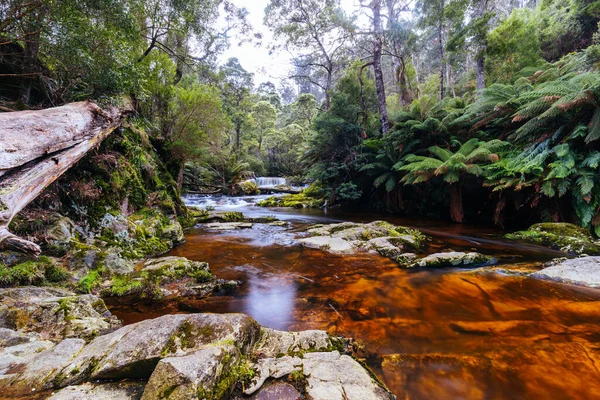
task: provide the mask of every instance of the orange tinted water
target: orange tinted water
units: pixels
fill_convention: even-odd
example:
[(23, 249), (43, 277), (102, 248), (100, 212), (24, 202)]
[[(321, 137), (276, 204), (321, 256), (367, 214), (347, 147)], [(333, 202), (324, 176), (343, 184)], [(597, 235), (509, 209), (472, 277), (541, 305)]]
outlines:
[[(187, 233), (187, 242), (170, 254), (210, 262), (211, 270), (220, 278), (242, 280), (242, 286), (234, 294), (220, 294), (204, 300), (186, 298), (163, 304), (111, 304), (112, 311), (127, 323), (172, 312), (244, 312), (255, 318), (261, 324), (272, 328), (293, 330), (324, 329), (331, 333), (356, 338), (359, 353), (400, 399), (600, 399), (600, 291), (483, 270), (402, 270), (393, 262), (377, 255), (363, 254), (340, 256), (292, 245), (293, 229), (302, 225), (305, 221), (290, 229), (258, 226), (250, 230), (218, 234), (196, 229)], [(436, 230), (426, 221), (419, 223), (422, 229), (437, 234), (428, 252), (449, 248), (457, 250), (474, 248), (496, 256), (504, 265), (522, 261), (528, 268), (558, 254), (534, 247), (513, 245), (498, 239), (498, 232), (448, 225)]]

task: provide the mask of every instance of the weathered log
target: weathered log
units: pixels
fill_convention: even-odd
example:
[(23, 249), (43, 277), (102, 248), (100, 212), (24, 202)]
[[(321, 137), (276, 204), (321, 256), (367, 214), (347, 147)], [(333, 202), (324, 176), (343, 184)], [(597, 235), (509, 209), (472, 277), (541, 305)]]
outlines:
[(104, 110), (90, 100), (44, 110), (0, 113), (0, 249), (10, 249), (30, 253), (39, 254), (40, 248), (35, 244), (14, 235), (8, 231), (8, 225), (17, 213), (33, 200), (47, 187), (118, 127), (130, 110), (129, 105), (121, 108), (113, 107)]

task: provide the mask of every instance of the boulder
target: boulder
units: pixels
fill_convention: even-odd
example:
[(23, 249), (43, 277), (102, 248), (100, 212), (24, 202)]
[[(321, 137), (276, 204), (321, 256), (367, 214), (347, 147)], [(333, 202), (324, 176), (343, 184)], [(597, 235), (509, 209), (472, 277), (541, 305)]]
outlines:
[(303, 373), (306, 379), (306, 391), (307, 397), (316, 400), (395, 400), (395, 396), (370, 376), (366, 369), (361, 366), (358, 362), (348, 355), (341, 355), (338, 351), (328, 352), (307, 353), (303, 357)]
[(0, 327), (26, 332), (38, 332), (43, 339), (59, 340), (70, 337), (75, 338), (81, 338), (89, 340), (97, 336), (113, 331), (122, 325), (108, 310), (102, 299), (94, 295), (77, 295), (67, 290), (63, 289), (40, 287), (23, 287), (19, 288), (0, 289)]
[(495, 264), (496, 261), (493, 257), (474, 252), (465, 253), (451, 251), (453, 252), (434, 253), (422, 258), (406, 262), (400, 266), (407, 268), (426, 267), (432, 268), (453, 267), (477, 267)]
[(85, 341), (81, 339), (65, 339), (57, 345), (38, 353), (34, 356), (19, 360), (15, 360), (4, 374), (0, 376), (0, 385), (6, 393), (9, 393), (14, 396), (27, 394), (36, 391), (51, 389), (54, 385), (54, 379), (58, 376), (62, 369), (68, 365), (76, 355), (85, 345)]
[(196, 351), (209, 344), (224, 340), (233, 341), (241, 349), (246, 349), (252, 346), (258, 338), (260, 327), (252, 318), (242, 314), (193, 314), (191, 315), (168, 315), (126, 326), (110, 334), (99, 337), (86, 346), (68, 367), (64, 369), (62, 374), (64, 379), (59, 383), (64, 386), (88, 379), (148, 379), (158, 363), (160, 359), (175, 355), (183, 355)]
[(47, 400), (84, 400), (88, 399), (109, 400), (138, 400), (141, 398), (145, 385), (143, 382), (115, 382), (113, 383), (86, 383), (76, 386), (69, 386), (53, 394)]
[(343, 351), (349, 346), (349, 340), (343, 338), (331, 336), (327, 332), (318, 330), (310, 330), (298, 332), (294, 332), (280, 331), (263, 327), (261, 330), (260, 340), (256, 345), (254, 351), (255, 357), (260, 358), (275, 358), (284, 355), (294, 355), (308, 351), (330, 351), (334, 349)]
[(546, 279), (572, 284), (582, 285), (592, 287), (600, 287), (600, 256), (589, 256), (578, 258), (565, 260), (533, 273), (532, 276), (537, 278)]
[(300, 244), (306, 247), (319, 249), (336, 254), (350, 254), (362, 251), (373, 252), (396, 261), (405, 259), (401, 257), (409, 250), (419, 250), (424, 246), (426, 239), (422, 233), (416, 230), (400, 226), (396, 226), (384, 221), (375, 221), (367, 224), (348, 222), (326, 225), (315, 225), (308, 228), (307, 233), (311, 236), (297, 240)]
[(587, 229), (568, 223), (539, 223), (531, 226), (525, 231), (521, 231), (505, 235), (510, 239), (522, 240), (533, 243), (538, 244), (562, 251), (579, 255), (593, 255), (600, 254), (600, 241), (594, 239)]
[(162, 238), (169, 241), (174, 245), (182, 243), (185, 241), (185, 238), (182, 226), (179, 222), (175, 220), (176, 221), (170, 221), (170, 223), (162, 228), (161, 237)]
[(230, 389), (230, 387), (236, 380), (232, 380), (230, 376), (240, 362), (241, 356), (239, 349), (232, 345), (218, 345), (207, 347), (184, 356), (163, 358), (157, 365), (149, 380), (141, 400), (152, 400), (166, 397), (167, 392), (169, 400), (185, 400), (195, 398), (210, 398), (219, 399), (224, 397)]

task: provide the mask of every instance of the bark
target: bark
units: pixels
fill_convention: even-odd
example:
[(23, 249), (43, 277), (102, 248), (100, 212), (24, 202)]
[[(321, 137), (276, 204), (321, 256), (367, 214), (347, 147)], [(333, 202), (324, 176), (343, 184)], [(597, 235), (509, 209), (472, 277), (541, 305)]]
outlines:
[(8, 231), (8, 225), (17, 213), (33, 200), (47, 187), (105, 138), (122, 123), (123, 118), (130, 112), (130, 106), (120, 109), (113, 107), (105, 111), (92, 102), (86, 101), (39, 111), (23, 111), (0, 114), (0, 249), (7, 248), (37, 254), (40, 250), (37, 245), (15, 236)]
[(443, 29), (441, 17), (438, 28), (438, 41), (439, 46), (438, 48), (440, 60), (440, 66), (439, 77), (440, 85), (439, 92), (440, 100), (443, 100), (444, 96), (444, 77), (445, 69), (444, 50), (443, 33)]
[(462, 223), (464, 218), (463, 204), (462, 201), (462, 187), (459, 183), (455, 183), (450, 185), (449, 191), (450, 197), (450, 215), (453, 222)]
[(181, 161), (181, 166), (180, 164), (179, 170), (177, 175), (177, 179), (176, 183), (177, 183), (178, 192), (181, 193), (183, 185), (184, 177), (185, 165), (185, 161)]
[[(476, 61), (476, 90), (479, 92), (485, 88), (485, 64), (486, 42), (485, 38), (481, 39), (479, 44), (478, 42)], [(488, 0), (479, 0), (477, 15), (478, 18), (482, 18), (488, 10)]]
[(384, 81), (381, 62), (383, 39), (381, 20), (381, 0), (374, 0), (372, 4), (374, 30), (375, 32), (375, 41), (373, 59), (373, 65), (375, 77), (376, 89), (378, 100), (378, 105), (383, 135), (387, 134), (389, 131), (389, 120), (387, 112), (387, 108)]

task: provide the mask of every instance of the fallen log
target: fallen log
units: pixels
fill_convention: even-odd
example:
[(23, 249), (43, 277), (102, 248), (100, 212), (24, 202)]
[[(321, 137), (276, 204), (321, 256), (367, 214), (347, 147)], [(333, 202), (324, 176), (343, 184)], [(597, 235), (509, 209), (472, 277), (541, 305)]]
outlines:
[(8, 226), (16, 214), (32, 201), (47, 187), (116, 129), (131, 110), (129, 105), (120, 108), (114, 107), (103, 109), (93, 102), (84, 101), (44, 110), (0, 113), (0, 249), (8, 249), (35, 254), (41, 253), (39, 246), (9, 232)]

